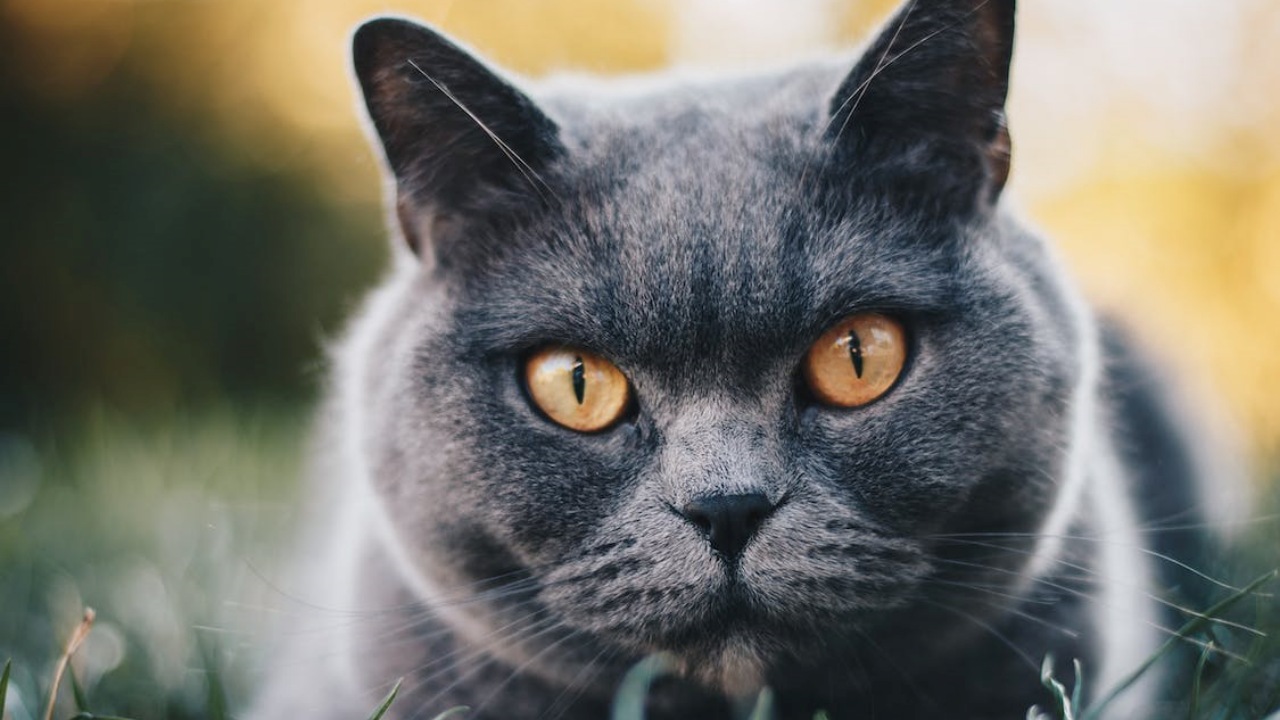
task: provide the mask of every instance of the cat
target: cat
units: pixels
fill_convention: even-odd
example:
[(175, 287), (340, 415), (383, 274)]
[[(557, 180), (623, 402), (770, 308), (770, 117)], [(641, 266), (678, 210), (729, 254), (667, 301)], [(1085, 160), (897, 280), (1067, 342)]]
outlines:
[[(376, 144), (387, 163), (394, 264), (334, 351), (334, 376), (317, 440), (317, 505), (324, 510), (305, 552), (319, 624), (288, 642), (251, 717), (363, 718), (399, 676), (405, 679), (387, 718), (428, 718), (462, 704), (473, 718), (596, 718), (606, 716), (626, 671), (657, 652), (668, 670), (651, 685), (646, 712), (655, 719), (738, 716), (768, 686), (778, 717), (1019, 718), (1052, 702), (1040, 679), (1041, 661), (1052, 655), (1063, 678), (1079, 660), (1085, 701), (1099, 700), (1155, 651), (1171, 621), (1156, 597), (1172, 586), (1192, 587), (1195, 575), (1150, 554), (1154, 550), (1194, 565), (1209, 520), (1204, 455), (1149, 364), (1118, 329), (1094, 317), (1049, 245), (1002, 200), (1012, 156), (1004, 109), (1014, 37), (1014, 0), (909, 0), (859, 55), (743, 77), (638, 81), (561, 79), (518, 84), (440, 33), (405, 18), (373, 18), (353, 34), (353, 65)], [(1156, 712), (1161, 676), (1152, 671), (1112, 700), (1108, 717), (1139, 718)], [(1183, 530), (1151, 531), (1174, 519)]]

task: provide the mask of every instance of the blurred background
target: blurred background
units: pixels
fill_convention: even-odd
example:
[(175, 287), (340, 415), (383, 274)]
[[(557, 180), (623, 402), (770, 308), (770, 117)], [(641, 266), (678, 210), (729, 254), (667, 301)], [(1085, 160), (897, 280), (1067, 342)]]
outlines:
[[(19, 720), (35, 717), (60, 648), (88, 603), (100, 618), (76, 664), (93, 710), (142, 717), (204, 717), (217, 696), (238, 707), (255, 661), (253, 639), (236, 629), (238, 612), (287, 611), (292, 598), (278, 583), (278, 550), (292, 514), (309, 413), (323, 376), (322, 350), (386, 259), (378, 168), (360, 128), (346, 60), (346, 36), (364, 16), (386, 11), (411, 14), (450, 31), (505, 68), (533, 77), (560, 70), (626, 74), (682, 65), (741, 68), (852, 48), (897, 5), (889, 0), (136, 0), (0, 0), (0, 533), (0, 659), (15, 658), (10, 710)], [(1012, 193), (1029, 218), (1051, 232), (1095, 301), (1121, 315), (1175, 373), (1193, 405), (1243, 439), (1259, 490), (1269, 485), (1280, 449), (1280, 5), (1274, 0), (1037, 0), (1022, 7), (1010, 112), (1015, 145)]]

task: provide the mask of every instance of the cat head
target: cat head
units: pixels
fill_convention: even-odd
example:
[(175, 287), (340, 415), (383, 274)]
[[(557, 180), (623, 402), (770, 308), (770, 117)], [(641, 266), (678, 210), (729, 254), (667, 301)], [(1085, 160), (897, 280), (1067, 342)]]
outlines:
[[(962, 550), (938, 540), (946, 532), (1035, 530), (1058, 500), (1073, 450), (1072, 407), (1088, 352), (1077, 302), (1042, 243), (1011, 219), (999, 203), (1010, 161), (1004, 110), (1013, 33), (1013, 0), (914, 0), (898, 13), (852, 66), (825, 63), (757, 77), (625, 87), (563, 83), (525, 89), (433, 30), (403, 19), (373, 19), (354, 34), (354, 66), (393, 188), (397, 232), (409, 250), (365, 325), (366, 356), (344, 376), (363, 461), (408, 576), (452, 618), (481, 632), (525, 616), (556, 624), (591, 645), (631, 656), (666, 650), (707, 681), (724, 685), (774, 674), (787, 657), (820, 655), (813, 640), (888, 633), (906, 619), (923, 629), (938, 597), (960, 606), (943, 579)], [(863, 381), (861, 362), (889, 363), (884, 381), (851, 403), (821, 387), (813, 363), (848, 357), (843, 382)], [(1026, 550), (984, 560), (1012, 570), (987, 582), (1013, 585)], [(583, 407), (603, 396), (607, 405), (582, 424)], [(873, 337), (889, 354), (856, 355)]]

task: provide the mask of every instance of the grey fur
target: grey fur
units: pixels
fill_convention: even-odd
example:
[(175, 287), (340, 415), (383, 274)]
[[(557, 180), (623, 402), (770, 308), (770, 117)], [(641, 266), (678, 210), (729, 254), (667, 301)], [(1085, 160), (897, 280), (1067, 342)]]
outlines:
[[(1086, 695), (1097, 694), (1155, 648), (1157, 575), (1140, 549), (1131, 488), (1145, 453), (1186, 446), (1174, 426), (1138, 431), (1124, 424), (1158, 405), (1159, 388), (1127, 386), (1124, 406), (1110, 406), (1098, 329), (1052, 251), (1000, 204), (1002, 115), (1012, 28), (1013, 1), (920, 0), (889, 26), (852, 72), (835, 62), (742, 79), (594, 88), (590, 83), (553, 84), (527, 95), (433, 32), (398, 19), (375, 20), (356, 33), (356, 71), (389, 161), (400, 234), (395, 268), (335, 352), (335, 380), (321, 436), (324, 516), (309, 554), (317, 605), (357, 610), (350, 620), (318, 614), (322, 631), (291, 642), (253, 717), (358, 717), (400, 675), (407, 679), (392, 717), (426, 717), (463, 703), (481, 718), (602, 717), (625, 670), (653, 651), (669, 652), (679, 671), (654, 687), (650, 717), (724, 717), (765, 684), (775, 688), (781, 717), (809, 718), (820, 707), (832, 716), (1014, 718), (1045, 699), (1037, 668), (1045, 654), (1084, 662)], [(805, 349), (840, 317), (869, 310), (892, 313), (910, 329), (910, 366), (888, 395), (859, 410), (835, 410), (813, 403), (796, 378)], [(584, 346), (612, 360), (629, 376), (637, 402), (617, 427), (584, 436), (551, 423), (532, 408), (519, 381), (521, 358), (548, 342)], [(761, 493), (778, 505), (731, 571), (674, 506), (713, 493)], [(1195, 502), (1190, 459), (1164, 467), (1173, 513)], [(1140, 717), (1156, 688), (1146, 682), (1120, 699), (1115, 716)], [(1118, 452), (1115, 435), (1134, 438)]]

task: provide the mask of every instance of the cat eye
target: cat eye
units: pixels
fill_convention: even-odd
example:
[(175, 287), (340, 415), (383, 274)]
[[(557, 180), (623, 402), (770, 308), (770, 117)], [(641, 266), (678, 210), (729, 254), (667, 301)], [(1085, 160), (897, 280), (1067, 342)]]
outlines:
[(628, 380), (615, 365), (596, 354), (570, 347), (555, 346), (542, 349), (530, 356), (525, 364), (525, 380), (532, 402), (551, 420), (567, 428), (584, 433), (602, 430), (616, 422), (626, 410), (630, 396)]
[(892, 387), (904, 367), (907, 348), (905, 331), (900, 323), (889, 317), (878, 313), (862, 313), (845, 318), (825, 332), (810, 348), (803, 362), (803, 376), (809, 388), (820, 402), (830, 406), (849, 408), (865, 405), (880, 397)]

